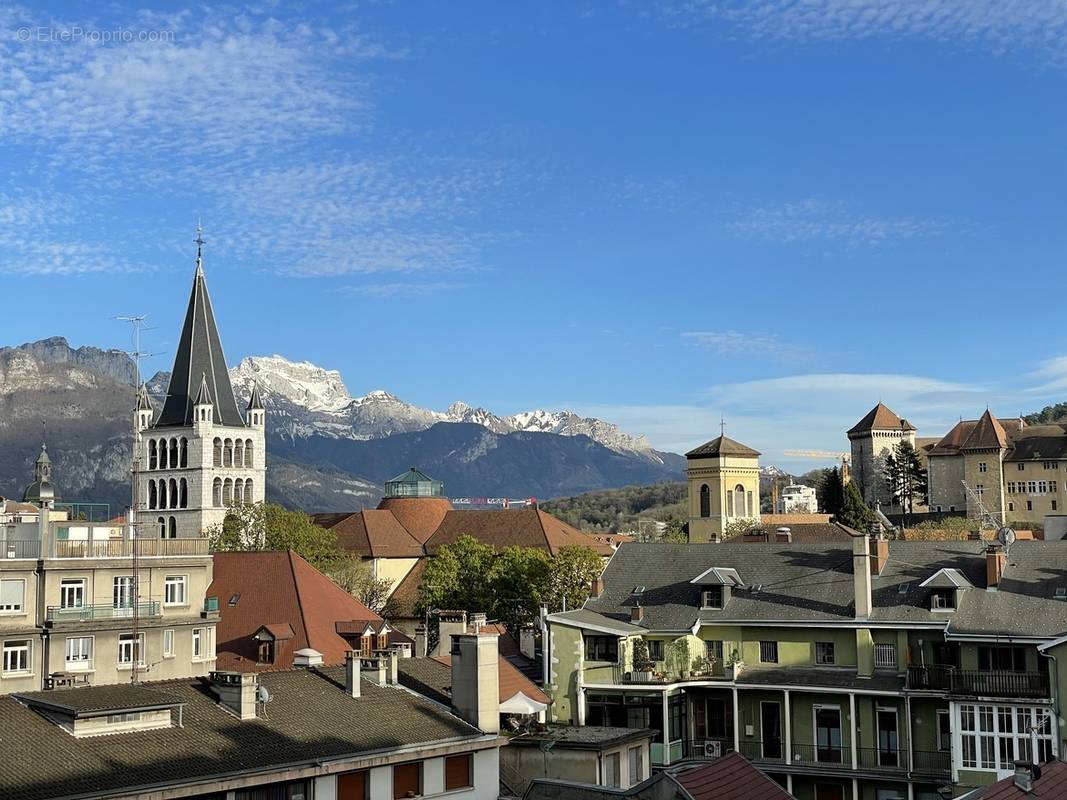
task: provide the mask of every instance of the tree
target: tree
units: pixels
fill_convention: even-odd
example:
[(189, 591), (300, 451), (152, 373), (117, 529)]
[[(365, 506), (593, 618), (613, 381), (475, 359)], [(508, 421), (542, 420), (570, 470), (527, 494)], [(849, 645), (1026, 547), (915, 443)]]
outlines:
[(293, 550), (319, 569), (327, 569), (339, 556), (334, 533), (315, 525), (309, 516), (299, 511), (290, 511), (278, 505), (269, 503), (237, 503), (228, 508), (223, 522), (207, 528), (211, 551), (271, 550)]
[(344, 551), (323, 571), (339, 586), (357, 599), (375, 613), (380, 613), (387, 602), (392, 585), (389, 580), (376, 578), (371, 569), (357, 554)]
[(759, 527), (757, 522), (753, 519), (737, 519), (728, 523), (723, 529), (722, 538), (727, 539), (737, 537), (754, 531)]
[(469, 535), (463, 535), (453, 543), (439, 548), (436, 555), (428, 560), (422, 580), (418, 610), (421, 614), (434, 609), (461, 610), (491, 614), (493, 589), (491, 573), (496, 554), (492, 546), (481, 542)]
[(833, 515), (839, 514), (844, 502), (844, 489), (839, 469), (835, 467), (824, 471), (821, 481), (817, 485), (817, 500), (821, 512)]
[(895, 504), (899, 505), (904, 513), (911, 514), (916, 498), (922, 503), (926, 502), (928, 485), (927, 474), (912, 444), (905, 440), (898, 443), (886, 457), (884, 463), (884, 474), (887, 487)]
[(496, 556), (491, 573), (491, 579), (493, 606), (485, 610), (492, 618), (501, 622), (510, 630), (514, 631), (536, 618), (541, 604), (545, 599), (549, 589), (552, 564), (548, 554), (537, 548), (508, 547)]
[(845, 485), (842, 507), (835, 516), (836, 521), (867, 534), (878, 521), (874, 513), (865, 503), (855, 482), (851, 481)]
[(560, 548), (551, 563), (550, 579), (546, 599), (550, 611), (580, 608), (588, 596), (592, 580), (600, 576), (604, 565), (602, 557), (592, 548), (582, 545), (569, 545)]

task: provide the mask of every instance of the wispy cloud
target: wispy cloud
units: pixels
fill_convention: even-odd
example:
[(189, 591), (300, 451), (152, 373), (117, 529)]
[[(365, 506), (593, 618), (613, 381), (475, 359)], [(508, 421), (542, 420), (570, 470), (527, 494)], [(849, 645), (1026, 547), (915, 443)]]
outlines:
[(816, 42), (881, 38), (889, 40), (920, 39), (934, 42), (942, 47), (963, 47), (985, 51), (995, 55), (1014, 55), (1029, 61), (1037, 60), (1064, 65), (1067, 61), (1067, 5), (1057, 0), (901, 0), (767, 0), (757, 3), (740, 0), (685, 0), (681, 2), (668, 1), (661, 6), (662, 15), (673, 25), (684, 27), (710, 22), (726, 22), (739, 32), (752, 38), (781, 41)]
[(727, 330), (725, 331), (699, 331), (685, 332), (681, 335), (693, 344), (721, 355), (755, 354), (785, 359), (806, 357), (808, 353), (803, 347), (784, 341), (776, 335), (772, 334)]
[(728, 211), (724, 216), (727, 227), (738, 235), (778, 243), (821, 241), (838, 244), (847, 247), (875, 246), (899, 240), (937, 235), (948, 228), (947, 222), (909, 217), (886, 217), (856, 212), (843, 203), (836, 203), (810, 198), (799, 201), (759, 207), (736, 207)]
[(379, 298), (392, 298), (430, 296), (462, 288), (465, 284), (452, 282), (427, 282), (423, 283), (411, 282), (394, 282), (392, 283), (379, 283), (358, 285), (345, 287), (344, 292), (351, 294)]

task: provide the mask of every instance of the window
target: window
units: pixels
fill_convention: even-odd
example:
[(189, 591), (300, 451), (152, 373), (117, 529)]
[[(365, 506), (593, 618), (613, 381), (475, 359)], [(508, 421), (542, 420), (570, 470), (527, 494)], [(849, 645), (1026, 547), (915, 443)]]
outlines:
[(707, 484), (703, 484), (699, 491), (699, 507), (700, 517), (705, 518), (710, 517), (710, 490)]
[(22, 673), (29, 672), (30, 656), (30, 640), (13, 640), (4, 642), (3, 651), (3, 673)]
[(93, 638), (89, 637), (72, 637), (66, 639), (65, 660), (65, 669), (70, 670), (88, 670), (91, 666)]
[(183, 575), (181, 576), (169, 576), (165, 577), (164, 605), (174, 606), (175, 605), (187, 605), (187, 577)]
[(815, 661), (817, 665), (831, 665), (835, 664), (835, 644), (832, 642), (815, 642)]
[[(1010, 771), (1014, 769), (1014, 760), (1035, 760), (1042, 763), (1052, 758), (1053, 742), (1049, 711), (1043, 708), (961, 704), (959, 708), (959, 722), (961, 742), (961, 763), (964, 768)], [(1032, 754), (1031, 729), (1036, 729), (1038, 753)]]
[(1010, 511), (1014, 511), (1014, 502), (1009, 501), (1008, 504), (1008, 510)]
[(884, 668), (897, 669), (896, 645), (893, 643), (876, 643), (874, 647), (875, 663), (875, 668)]
[(213, 629), (209, 628), (194, 628), (192, 631), (192, 660), (196, 661), (209, 660), (214, 657), (212, 638)]
[(462, 789), (473, 786), (472, 755), (470, 753), (446, 757), (444, 761), (445, 787), (446, 791)]
[(984, 490), (985, 488), (983, 484), (976, 484), (976, 494), (980, 497), (984, 496)]
[(133, 584), (134, 578), (131, 576), (121, 576), (113, 578), (113, 608), (118, 609), (132, 609), (134, 600), (134, 588)]
[(778, 663), (778, 643), (775, 641), (761, 641), (759, 644), (760, 652), (759, 657), (761, 663)]
[(1058, 505), (1056, 500), (1051, 500), (1051, 510), (1054, 511), (1058, 510)]
[(124, 713), (107, 715), (107, 723), (111, 725), (134, 722), (139, 722), (143, 715), (139, 712), (130, 712)]
[(702, 608), (709, 609), (723, 609), (723, 586), (713, 586), (705, 588), (702, 594)]
[(366, 800), (369, 796), (369, 770), (360, 771), (341, 774), (337, 776), (337, 800)]
[(275, 659), (275, 643), (272, 641), (261, 641), (258, 646), (257, 657), (257, 663), (264, 664), (273, 664)]
[(618, 642), (616, 637), (610, 636), (590, 636), (586, 638), (586, 659), (592, 661), (606, 661), (614, 663), (618, 661)]
[(935, 611), (942, 610), (955, 610), (955, 590), (948, 588), (936, 588), (931, 591), (931, 609)]
[(620, 764), (621, 760), (619, 751), (605, 755), (604, 766), (603, 785), (613, 788), (621, 788), (621, 771)]
[(1043, 494), (1047, 493), (1047, 481), (1043, 480), (1038, 481), (1038, 493)]
[(7, 613), (20, 613), (24, 611), (24, 604), (25, 582), (21, 579), (5, 579), (0, 581), (0, 612)]
[(643, 754), (643, 750), (641, 746), (628, 748), (629, 778), (629, 784), (632, 786), (640, 782), (644, 779)]
[(60, 603), (62, 608), (79, 608), (84, 605), (85, 585), (85, 579), (62, 579), (60, 587)]
[(1043, 469), (1048, 470), (1056, 470), (1058, 465), (1055, 461), (1047, 461), (1043, 463)]
[(984, 671), (994, 670), (1016, 672), (1026, 672), (1026, 661), (1024, 648), (1007, 646), (980, 646), (978, 650), (978, 662), (979, 670)]
[(705, 642), (705, 656), (708, 660), (712, 660), (718, 664), (723, 664), (723, 642), (720, 640), (710, 640)]
[(422, 795), (422, 761), (393, 765), (393, 796), (394, 800)]
[(174, 648), (174, 635), (175, 633), (173, 629), (165, 629), (163, 633), (163, 657), (172, 657), (175, 655)]
[(131, 667), (134, 663), (136, 657), (137, 666), (144, 666), (144, 634), (140, 632), (135, 640), (134, 634), (124, 634), (120, 635), (118, 643), (118, 663), (119, 667)]
[(951, 737), (950, 714), (949, 709), (938, 709), (936, 718), (937, 731), (938, 751), (943, 752), (950, 752), (951, 748)]
[(1037, 493), (1037, 481), (1028, 481), (1027, 484), (1028, 493), (1033, 494)]
[(1023, 471), (1025, 467), (1024, 463), (1018, 463), (1017, 466), (1017, 470), (1019, 471)]
[(979, 462), (978, 467), (980, 473), (986, 473), (987, 471), (987, 462)]
[(1027, 511), (1032, 511), (1032, 501), (1028, 500), (1026, 502)]
[(653, 661), (662, 661), (664, 658), (664, 644), (663, 640), (645, 640), (648, 646), (649, 658)]

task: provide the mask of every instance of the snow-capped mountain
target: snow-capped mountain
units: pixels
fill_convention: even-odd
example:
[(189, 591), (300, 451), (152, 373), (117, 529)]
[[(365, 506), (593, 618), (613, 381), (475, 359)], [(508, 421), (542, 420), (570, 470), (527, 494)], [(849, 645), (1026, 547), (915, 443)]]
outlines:
[(594, 418), (582, 417), (572, 412), (536, 410), (505, 416), (457, 401), (442, 412), (412, 405), (385, 391), (377, 390), (356, 398), (350, 394), (339, 372), (322, 368), (309, 362), (297, 362), (275, 355), (244, 358), (230, 373), (238, 398), (247, 398), (254, 382), (258, 381), (262, 397), (275, 422), (275, 429), (293, 440), (317, 435), (358, 440), (379, 439), (395, 434), (425, 430), (439, 422), (460, 422), (477, 424), (495, 433), (538, 432), (569, 436), (585, 435), (615, 452), (635, 455), (663, 464), (663, 458), (644, 437), (624, 433), (615, 424)]

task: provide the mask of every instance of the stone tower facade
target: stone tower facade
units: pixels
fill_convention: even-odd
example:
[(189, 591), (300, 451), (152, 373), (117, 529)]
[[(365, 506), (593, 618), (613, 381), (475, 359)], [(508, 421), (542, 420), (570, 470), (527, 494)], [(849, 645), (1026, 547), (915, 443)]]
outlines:
[(894, 507), (890, 491), (886, 483), (884, 471), (885, 459), (901, 441), (906, 441), (915, 446), (916, 427), (880, 402), (847, 432), (851, 448), (851, 477), (867, 504), (873, 507), (877, 502), (887, 508)]
[(159, 413), (155, 414), (145, 386), (139, 392), (134, 421), (138, 435), (139, 458), (134, 460), (134, 489), (142, 537), (154, 532), (162, 538), (197, 538), (206, 528), (222, 521), (231, 504), (263, 502), (265, 487), (265, 414), (257, 386), (243, 412), (239, 409), (232, 389), (205, 279), (201, 254), (202, 241), (199, 236), (195, 277), (166, 397)]
[[(986, 410), (960, 448), (964, 465), (964, 479), (989, 514), (999, 523), (1005, 523), (1005, 495), (1003, 462), (1008, 446), (1006, 432), (998, 419)], [(981, 518), (981, 512), (977, 505), (968, 498), (967, 515), (971, 518)]]
[(723, 435), (687, 453), (689, 540), (693, 542), (716, 542), (721, 540), (726, 529), (731, 523), (742, 520), (758, 522), (760, 518), (759, 469), (759, 452)]

